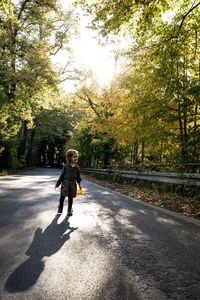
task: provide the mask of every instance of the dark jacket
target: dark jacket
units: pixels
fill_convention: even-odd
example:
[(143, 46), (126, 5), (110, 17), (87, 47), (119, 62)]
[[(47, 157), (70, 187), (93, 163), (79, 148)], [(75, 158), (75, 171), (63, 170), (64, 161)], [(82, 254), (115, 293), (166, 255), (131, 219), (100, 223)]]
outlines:
[(77, 186), (76, 182), (80, 183), (82, 179), (81, 178), (80, 173), (80, 169), (78, 165), (76, 165), (73, 167), (69, 164), (65, 164), (63, 167), (62, 171), (58, 180), (56, 184), (56, 187), (59, 187), (61, 183), (61, 195), (63, 196), (67, 196), (76, 197), (77, 190)]

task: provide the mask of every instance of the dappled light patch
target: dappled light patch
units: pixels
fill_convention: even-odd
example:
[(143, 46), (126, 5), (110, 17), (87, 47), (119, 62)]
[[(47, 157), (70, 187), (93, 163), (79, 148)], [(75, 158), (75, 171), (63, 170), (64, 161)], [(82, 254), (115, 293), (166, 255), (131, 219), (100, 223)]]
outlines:
[(108, 191), (101, 191), (101, 194), (104, 195), (112, 195), (112, 193)]
[(156, 218), (157, 222), (165, 224), (176, 225), (180, 224), (179, 223), (171, 219), (168, 218), (170, 217), (165, 218), (161, 217), (158, 217)]
[(127, 218), (127, 217), (131, 217), (136, 215), (136, 212), (134, 210), (130, 210), (125, 208), (121, 208), (119, 211), (120, 216), (123, 216)]
[(138, 210), (138, 211), (143, 214), (147, 214), (147, 212), (145, 210), (141, 209)]

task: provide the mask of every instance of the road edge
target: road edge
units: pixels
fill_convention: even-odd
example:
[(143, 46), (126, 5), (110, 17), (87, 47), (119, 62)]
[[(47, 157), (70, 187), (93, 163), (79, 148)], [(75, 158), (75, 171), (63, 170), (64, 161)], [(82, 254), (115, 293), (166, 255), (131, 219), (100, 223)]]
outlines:
[(166, 214), (171, 216), (176, 217), (180, 219), (198, 226), (200, 226), (200, 220), (194, 219), (194, 218), (182, 215), (176, 212), (171, 211), (171, 210), (154, 205), (140, 200), (135, 198), (121, 193), (113, 190), (109, 188), (103, 186), (99, 184), (84, 179), (84, 181), (88, 182), (92, 184), (100, 187), (106, 190), (108, 190), (118, 195), (120, 195), (130, 200), (134, 201), (143, 205), (151, 208)]

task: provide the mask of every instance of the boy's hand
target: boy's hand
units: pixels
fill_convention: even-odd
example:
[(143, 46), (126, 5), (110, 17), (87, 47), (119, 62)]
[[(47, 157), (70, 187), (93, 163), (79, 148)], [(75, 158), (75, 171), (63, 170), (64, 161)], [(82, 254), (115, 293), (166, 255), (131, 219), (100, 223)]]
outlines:
[(55, 185), (54, 189), (56, 189), (58, 187)]
[(80, 184), (79, 187), (80, 191), (82, 188), (82, 186)]

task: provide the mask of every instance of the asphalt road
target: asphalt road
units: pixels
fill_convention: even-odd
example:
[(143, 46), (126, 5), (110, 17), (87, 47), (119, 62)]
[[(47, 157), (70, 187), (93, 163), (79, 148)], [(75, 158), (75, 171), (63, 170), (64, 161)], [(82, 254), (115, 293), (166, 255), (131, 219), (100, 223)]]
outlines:
[(76, 198), (74, 204), (74, 216), (66, 218), (66, 202), (64, 212), (61, 216), (56, 214), (59, 195), (59, 190), (54, 191), (54, 185), (59, 175), (60, 170), (48, 169), (36, 169), (19, 175), (9, 176), (0, 179), (0, 299), (41, 299), (104, 300), (143, 299), (148, 300), (181, 299), (200, 300), (200, 226), (151, 207), (92, 183), (84, 181), (83, 185), (87, 190), (87, 194)]

